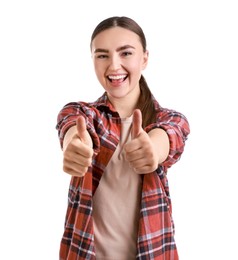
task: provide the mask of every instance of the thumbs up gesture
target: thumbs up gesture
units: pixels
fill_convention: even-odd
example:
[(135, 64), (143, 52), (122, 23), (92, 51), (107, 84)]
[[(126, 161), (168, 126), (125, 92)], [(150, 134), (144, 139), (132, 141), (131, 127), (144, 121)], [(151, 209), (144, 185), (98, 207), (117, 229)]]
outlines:
[(142, 174), (149, 173), (157, 169), (159, 160), (155, 148), (149, 135), (143, 130), (142, 125), (142, 115), (140, 110), (136, 109), (133, 114), (132, 128), (131, 133), (132, 140), (126, 144), (125, 144), (124, 148), (127, 161), (129, 162), (131, 166), (137, 173)]
[(92, 140), (86, 128), (86, 124), (85, 120), (83, 116), (79, 116), (76, 122), (76, 126), (70, 128), (66, 134), (64, 143), (63, 156), (63, 170), (67, 173), (71, 175), (80, 177), (84, 176), (92, 162), (93, 152), (93, 148), (92, 150), (93, 145)]

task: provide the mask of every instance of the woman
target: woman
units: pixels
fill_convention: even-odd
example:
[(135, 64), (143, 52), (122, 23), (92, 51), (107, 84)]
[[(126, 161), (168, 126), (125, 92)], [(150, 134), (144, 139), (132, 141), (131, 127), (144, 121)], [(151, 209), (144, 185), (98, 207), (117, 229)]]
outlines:
[(65, 228), (60, 248), (60, 259), (111, 259), (116, 260), (140, 259), (177, 260), (178, 256), (174, 236), (174, 228), (167, 176), (167, 169), (179, 160), (183, 152), (186, 140), (190, 130), (188, 122), (184, 115), (171, 109), (162, 108), (152, 94), (142, 74), (148, 63), (148, 52), (146, 48), (146, 39), (140, 26), (133, 20), (127, 17), (111, 17), (98, 24), (91, 37), (91, 51), (96, 75), (105, 92), (97, 101), (91, 103), (83, 102), (72, 102), (65, 105), (58, 115), (57, 126), (60, 142), (63, 152), (63, 170), (72, 176), (68, 196), (68, 207), (66, 215)]

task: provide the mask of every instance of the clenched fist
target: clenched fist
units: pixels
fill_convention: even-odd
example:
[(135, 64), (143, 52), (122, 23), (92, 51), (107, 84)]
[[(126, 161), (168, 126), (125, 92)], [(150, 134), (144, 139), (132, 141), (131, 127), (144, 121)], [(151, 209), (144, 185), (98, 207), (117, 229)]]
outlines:
[(80, 177), (84, 176), (87, 171), (89, 166), (91, 166), (93, 154), (93, 148), (92, 140), (86, 128), (86, 124), (85, 120), (83, 116), (79, 116), (76, 121), (76, 125), (68, 130), (65, 137), (63, 148), (63, 170), (67, 173), (71, 175)]
[(148, 133), (145, 132), (142, 127), (142, 115), (140, 110), (136, 109), (133, 114), (132, 129), (132, 140), (124, 146), (126, 157), (131, 166), (136, 172), (140, 174), (144, 174), (152, 172), (156, 170), (159, 164), (167, 158), (169, 150), (169, 140), (167, 135), (164, 130), (157, 128)]

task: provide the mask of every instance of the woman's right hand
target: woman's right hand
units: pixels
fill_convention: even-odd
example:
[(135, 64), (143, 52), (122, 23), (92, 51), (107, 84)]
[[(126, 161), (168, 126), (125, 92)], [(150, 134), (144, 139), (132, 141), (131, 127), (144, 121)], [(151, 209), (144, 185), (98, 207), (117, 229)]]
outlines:
[(67, 132), (65, 136), (63, 148), (63, 170), (70, 175), (80, 177), (84, 176), (87, 171), (89, 166), (91, 166), (92, 162), (93, 152), (94, 154), (92, 140), (86, 128), (86, 124), (84, 116), (79, 116), (76, 122), (76, 126), (71, 127)]

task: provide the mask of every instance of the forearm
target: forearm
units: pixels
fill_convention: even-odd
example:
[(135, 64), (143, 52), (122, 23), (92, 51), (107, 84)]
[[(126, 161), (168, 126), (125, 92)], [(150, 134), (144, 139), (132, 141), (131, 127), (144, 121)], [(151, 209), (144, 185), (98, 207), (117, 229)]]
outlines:
[(156, 129), (151, 130), (148, 134), (152, 142), (152, 144), (154, 148), (154, 150), (157, 156), (158, 164), (160, 164), (164, 162), (167, 158), (169, 154), (170, 147), (169, 138), (167, 134), (163, 129), (159, 128), (154, 128)]

